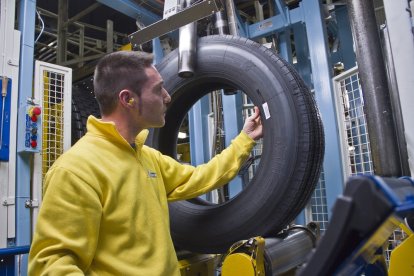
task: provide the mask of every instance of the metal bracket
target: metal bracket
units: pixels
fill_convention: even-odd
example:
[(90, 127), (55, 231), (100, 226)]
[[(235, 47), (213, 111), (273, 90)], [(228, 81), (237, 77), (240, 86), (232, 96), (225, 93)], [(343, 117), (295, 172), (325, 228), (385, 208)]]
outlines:
[(19, 65), (19, 61), (15, 59), (8, 59), (7, 62), (8, 65), (14, 66), (18, 67)]
[(15, 199), (14, 197), (10, 197), (8, 198), (4, 198), (2, 202), (3, 207), (4, 206), (8, 206), (15, 205)]
[(133, 33), (129, 37), (130, 41), (133, 47), (134, 48), (141, 44), (172, 31), (193, 22), (213, 14), (222, 10), (223, 8), (220, 0), (205, 0), (197, 4), (191, 6), (177, 13), (166, 18), (156, 22), (143, 29)]
[(25, 203), (25, 208), (35, 208), (39, 207), (39, 203), (38, 200), (26, 200)]

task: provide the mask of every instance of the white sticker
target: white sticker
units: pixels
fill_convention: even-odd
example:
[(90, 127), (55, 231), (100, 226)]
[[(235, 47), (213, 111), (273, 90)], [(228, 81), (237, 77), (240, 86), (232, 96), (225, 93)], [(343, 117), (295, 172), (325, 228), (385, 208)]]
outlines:
[(270, 118), (271, 117), (270, 114), (267, 102), (266, 102), (262, 104), (262, 107), (264, 111), (265, 117), (266, 120)]

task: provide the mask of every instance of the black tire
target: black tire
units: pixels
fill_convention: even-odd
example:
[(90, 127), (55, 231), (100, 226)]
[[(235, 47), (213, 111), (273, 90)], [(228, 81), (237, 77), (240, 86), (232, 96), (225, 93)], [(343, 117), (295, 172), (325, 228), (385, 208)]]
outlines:
[(100, 113), (99, 106), (94, 96), (92, 88), (92, 84), (90, 80), (88, 80), (86, 85), (84, 80), (78, 84), (73, 85), (72, 90), (72, 120), (71, 125), (72, 137), (72, 145), (76, 143), (86, 132), (86, 125), (87, 119), (89, 115), (93, 115), (98, 118), (100, 118)]
[[(166, 115), (166, 124), (163, 128), (154, 130), (151, 140), (152, 146), (158, 149), (165, 154), (175, 157), (177, 137), (180, 125), (192, 105), (203, 96), (215, 89), (232, 87), (242, 91), (261, 109), (262, 121), (264, 125), (263, 151), (258, 169), (254, 177), (243, 191), (228, 202), (218, 205), (204, 204), (195, 200), (170, 203), (171, 231), (174, 242), (178, 248), (203, 253), (224, 253), (234, 242), (259, 235), (266, 237), (277, 233), (295, 218), (307, 203), (318, 180), (324, 155), (324, 138), (322, 124), (313, 96), (294, 69), (272, 51), (248, 39), (229, 36), (207, 36), (198, 40), (196, 73), (192, 79), (180, 79), (177, 74), (178, 50), (165, 57), (157, 67), (164, 80), (165, 87), (171, 95), (171, 103)], [(262, 105), (267, 102), (271, 118), (265, 119)]]

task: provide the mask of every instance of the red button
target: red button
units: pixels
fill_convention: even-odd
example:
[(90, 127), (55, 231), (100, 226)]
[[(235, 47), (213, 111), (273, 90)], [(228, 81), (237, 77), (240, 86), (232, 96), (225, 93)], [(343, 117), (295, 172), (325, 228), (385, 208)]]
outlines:
[(33, 115), (37, 115), (37, 116), (41, 114), (41, 108), (39, 107), (34, 107), (32, 111)]
[(37, 146), (37, 142), (33, 140), (31, 142), (31, 146), (32, 148), (36, 148)]
[(32, 115), (31, 118), (32, 123), (33, 122), (37, 122), (37, 120), (38, 120), (36, 115)]

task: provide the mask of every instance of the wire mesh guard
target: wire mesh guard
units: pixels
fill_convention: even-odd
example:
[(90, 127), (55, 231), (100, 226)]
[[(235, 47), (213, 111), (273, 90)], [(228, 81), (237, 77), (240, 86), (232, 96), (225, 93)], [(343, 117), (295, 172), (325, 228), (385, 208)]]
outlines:
[(366, 120), (366, 117), (363, 110), (364, 102), (360, 85), (359, 73), (355, 71), (355, 73), (344, 79), (340, 83), (342, 104), (342, 108), (341, 112), (343, 113), (345, 120), (343, 121), (345, 132), (346, 141), (348, 145), (348, 165), (352, 176), (360, 174), (373, 174), (373, 169), (369, 138)]
[[(322, 233), (327, 229), (329, 220), (328, 213), (327, 201), (325, 181), (324, 171), (322, 169), (319, 180), (312, 195), (309, 206), (307, 208), (310, 210), (312, 221), (318, 223), (321, 233)], [(311, 221), (307, 221), (308, 224)]]
[[(346, 77), (338, 80), (340, 89), (339, 94), (341, 101), (341, 109), (337, 111), (342, 114), (343, 121), (342, 121), (344, 132), (345, 132), (343, 136), (348, 149), (345, 153), (345, 160), (348, 164), (348, 172), (349, 176), (352, 176), (364, 174), (374, 174), (373, 165), (366, 118), (363, 108), (364, 107), (363, 92), (360, 85), (359, 71), (351, 69), (351, 74), (347, 75), (345, 74)], [(402, 242), (408, 236), (400, 229), (396, 229), (389, 238), (388, 243), (384, 251), (384, 254), (387, 264), (389, 264), (390, 257), (392, 250)]]
[(45, 70), (43, 73), (43, 110), (44, 114), (43, 119), (43, 133), (42, 156), (42, 178), (43, 180), (47, 171), (56, 160), (64, 151), (63, 133), (64, 113), (63, 105), (64, 101), (63, 97), (64, 95), (65, 75), (60, 73)]

